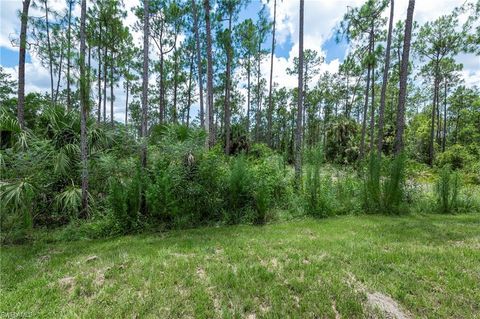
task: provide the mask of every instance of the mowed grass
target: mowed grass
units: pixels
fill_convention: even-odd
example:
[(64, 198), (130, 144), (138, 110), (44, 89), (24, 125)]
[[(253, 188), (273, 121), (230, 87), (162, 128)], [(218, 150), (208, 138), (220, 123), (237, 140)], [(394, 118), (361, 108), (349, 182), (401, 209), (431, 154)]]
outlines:
[(480, 318), (480, 216), (472, 214), (452, 216), (437, 215), (396, 217), (374, 216), (352, 216), (320, 220), (308, 219), (269, 225), (261, 227), (245, 226), (210, 228), (123, 237), (107, 240), (83, 241), (1, 247), (1, 264), (0, 317), (18, 315), (35, 318), (183, 318), (362, 318), (380, 313), (372, 310), (367, 304), (367, 293), (381, 293), (394, 299), (403, 311), (413, 317), (440, 318)]

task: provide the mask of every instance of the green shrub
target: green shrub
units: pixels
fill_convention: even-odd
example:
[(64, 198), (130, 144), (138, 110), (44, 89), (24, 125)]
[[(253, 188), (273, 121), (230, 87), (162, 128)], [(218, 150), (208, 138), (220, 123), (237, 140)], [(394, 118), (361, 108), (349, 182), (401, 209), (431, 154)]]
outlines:
[(307, 214), (317, 217), (327, 217), (333, 213), (333, 204), (334, 194), (332, 190), (332, 180), (328, 177), (322, 177), (320, 170), (323, 159), (322, 151), (320, 147), (315, 147), (305, 152), (306, 172), (304, 187), (305, 209)]
[(113, 217), (117, 224), (117, 228), (121, 230), (124, 233), (128, 233), (137, 230), (140, 225), (140, 198), (142, 183), (142, 178), (139, 168), (136, 173), (131, 179), (126, 179), (124, 180), (116, 178), (111, 178), (109, 192), (109, 206), (113, 213)]
[(437, 166), (442, 167), (449, 165), (451, 169), (455, 170), (464, 168), (474, 161), (472, 156), (464, 146), (456, 144), (449, 147), (443, 152), (442, 152), (437, 155), (436, 162)]
[(247, 162), (243, 154), (233, 158), (230, 173), (226, 182), (225, 197), (227, 204), (224, 210), (224, 218), (229, 223), (238, 223), (242, 221), (243, 214), (245, 209), (253, 207), (253, 198), (251, 190), (251, 177)]
[[(364, 173), (364, 183), (362, 193), (364, 210), (368, 213), (375, 213), (398, 214), (404, 212), (407, 208), (403, 205), (405, 198), (404, 194), (405, 180), (405, 159), (404, 155), (397, 156), (389, 163), (384, 161), (376, 154), (372, 153), (369, 158), (367, 169)], [(384, 164), (386, 167), (382, 168)]]
[(437, 201), (437, 211), (444, 214), (449, 213), (456, 213), (459, 208), (459, 197), (460, 183), (458, 173), (453, 171), (448, 164), (441, 169), (437, 183), (435, 189)]

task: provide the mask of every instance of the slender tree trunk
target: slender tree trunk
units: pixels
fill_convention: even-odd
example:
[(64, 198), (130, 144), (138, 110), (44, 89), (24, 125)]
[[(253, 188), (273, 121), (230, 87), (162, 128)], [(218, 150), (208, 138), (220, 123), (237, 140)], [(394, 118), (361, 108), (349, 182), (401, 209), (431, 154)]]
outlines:
[(129, 97), (129, 90), (130, 82), (128, 78), (127, 77), (126, 86), (126, 94), (125, 111), (125, 126), (127, 126), (128, 122), (128, 115)]
[(387, 38), (387, 43), (385, 56), (383, 78), (381, 91), (379, 112), (378, 127), (377, 148), (378, 156), (381, 156), (383, 145), (384, 114), (386, 101), (386, 93), (388, 81), (388, 76), (390, 64), (390, 56), (392, 36), (393, 25), (394, 11), (394, 0), (390, 0), (390, 9), (389, 26)]
[(257, 82), (256, 103), (256, 112), (255, 116), (256, 120), (255, 127), (255, 138), (256, 142), (259, 142), (260, 138), (260, 133), (261, 111), (261, 104), (260, 87), (261, 67), (260, 69), (261, 63), (261, 44), (259, 41), (258, 49), (257, 70)]
[(81, 149), (82, 171), (82, 205), (81, 216), (85, 218), (88, 214), (88, 171), (87, 162), (88, 158), (87, 149), (87, 126), (86, 128), (88, 109), (88, 86), (85, 66), (86, 36), (85, 32), (86, 26), (86, 0), (82, 0), (81, 7), (80, 41), (80, 77), (81, 81), (80, 86), (81, 119)]
[(213, 72), (212, 49), (211, 31), (210, 20), (210, 4), (209, 0), (204, 0), (205, 16), (206, 26), (207, 48), (207, 91), (208, 111), (206, 125), (208, 129), (208, 144), (209, 148), (213, 147), (215, 143), (215, 133), (213, 123)]
[(47, 47), (49, 58), (49, 71), (50, 75), (51, 93), (51, 103), (54, 104), (54, 89), (53, 68), (53, 56), (51, 47), (50, 36), (48, 12), (49, 11), (48, 6), (48, 0), (45, 0), (44, 4), (45, 12), (46, 31), (47, 33)]
[(60, 49), (60, 56), (58, 73), (57, 82), (55, 92), (54, 100), (54, 104), (57, 104), (59, 91), (60, 87), (60, 83), (62, 71), (63, 59), (64, 57), (63, 42), (62, 45)]
[(273, 103), (272, 99), (273, 71), (273, 66), (275, 47), (275, 42), (276, 20), (276, 0), (274, 0), (274, 10), (272, 32), (272, 42), (271, 51), (270, 68), (269, 91), (269, 104), (267, 118), (267, 142), (270, 147), (272, 147), (272, 121)]
[(247, 64), (248, 62), (247, 69), (247, 121), (246, 125), (247, 129), (247, 137), (251, 136), (250, 135), (250, 112), (251, 92), (251, 58), (249, 55), (248, 59)]
[[(345, 102), (345, 114), (347, 118), (348, 118), (350, 114), (349, 97), (349, 73), (347, 69), (346, 71), (346, 85)], [(334, 115), (337, 116), (337, 114)]]
[(444, 81), (444, 103), (443, 126), (442, 146), (442, 152), (445, 152), (446, 142), (447, 121), (447, 84), (448, 86), (446, 77)]
[(303, 46), (304, 24), (304, 0), (300, 0), (299, 25), (299, 53), (298, 76), (298, 96), (297, 117), (296, 121), (295, 142), (295, 178), (297, 190), (301, 188), (302, 178), (302, 118), (303, 96), (303, 71), (304, 57)]
[[(101, 52), (100, 43), (97, 51), (99, 59), (98, 66), (98, 103), (97, 118), (97, 122), (99, 123), (101, 122), (101, 118), (102, 98), (102, 90), (101, 71), (102, 65)], [(101, 35), (101, 31), (100, 29), (100, 33)]]
[(178, 57), (177, 50), (176, 47), (173, 54), (174, 58), (174, 85), (173, 103), (172, 122), (176, 124), (178, 121), (177, 106), (177, 102), (178, 82)]
[(162, 125), (165, 121), (165, 102), (164, 97), (165, 93), (164, 82), (164, 71), (163, 73), (164, 62), (163, 53), (161, 53), (160, 56), (160, 65), (159, 63), (160, 71), (160, 102), (159, 100), (160, 106), (159, 113), (160, 118), (159, 120)]
[(107, 89), (107, 64), (108, 66), (107, 59), (107, 49), (105, 46), (104, 50), (103, 69), (103, 123), (106, 123), (106, 113)]
[(439, 86), (438, 82), (438, 78), (439, 77), (435, 76), (434, 82), (433, 101), (431, 117), (430, 135), (429, 148), (429, 154), (428, 163), (431, 167), (433, 165), (434, 155), (434, 149), (435, 129), (435, 119), (436, 109), (438, 97), (438, 91), (437, 87)]
[[(359, 156), (360, 160), (363, 160), (365, 153), (366, 126), (368, 111), (369, 94), (370, 88), (371, 65), (370, 62), (367, 67), (366, 89), (365, 90), (365, 99), (363, 111), (362, 125), (361, 138), (360, 152)], [(372, 49), (372, 34), (370, 34), (369, 45), (368, 54), (371, 55), (373, 50)]]
[[(147, 135), (148, 111), (148, 81), (149, 47), (149, 0), (143, 0), (144, 9), (143, 34), (143, 63), (142, 86), (142, 109), (141, 132), (141, 152), (140, 159), (141, 163), (142, 171), (145, 172), (147, 165), (147, 143), (146, 139)], [(146, 203), (145, 190), (142, 186), (140, 197), (140, 209), (144, 216), (147, 212), (147, 207)]]
[(437, 93), (436, 114), (437, 119), (436, 136), (436, 140), (439, 145), (440, 143), (440, 135), (441, 127), (440, 104), (440, 79), (438, 80)]
[(17, 114), (17, 118), (20, 126), (23, 130), (25, 127), (24, 113), (25, 95), (25, 63), (27, 31), (28, 15), (29, 8), (30, 4), (30, 0), (24, 0), (21, 18), (21, 31), (20, 36), (19, 59), (18, 84), (18, 95)]
[[(231, 84), (230, 86), (232, 52), (233, 48), (232, 47), (232, 40), (230, 35), (229, 41), (227, 47), (226, 81), (225, 86), (226, 86), (226, 90), (224, 104), (224, 117), (225, 125), (224, 123), (225, 131), (225, 154), (228, 155), (230, 154), (230, 133), (231, 135), (230, 121), (231, 113), (230, 102)], [(229, 16), (229, 21), (228, 26), (229, 34), (231, 34), (231, 30), (232, 22), (232, 13)]]
[(114, 124), (114, 95), (113, 91), (114, 81), (114, 57), (113, 50), (112, 50), (110, 55), (111, 59), (110, 70), (110, 119), (111, 125), (113, 128)]
[(190, 121), (190, 116), (192, 89), (192, 82), (193, 72), (194, 58), (193, 51), (192, 53), (190, 63), (189, 78), (188, 82), (187, 105), (187, 114), (186, 125), (188, 129)]
[(194, 30), (196, 42), (197, 67), (198, 77), (200, 101), (200, 123), (201, 127), (205, 129), (204, 103), (203, 92), (203, 83), (202, 68), (201, 49), (200, 45), (201, 45), (200, 39), (199, 32), (198, 14), (196, 4), (196, 0), (191, 0), (194, 22)]
[[(370, 147), (369, 152), (373, 152), (374, 147), (374, 143), (375, 137), (374, 139), (375, 125), (375, 61), (372, 66), (371, 83), (371, 104), (370, 125)], [(372, 45), (372, 51), (374, 55), (375, 53), (375, 37), (373, 34)], [(373, 23), (372, 25), (372, 32), (373, 30)]]
[[(70, 77), (71, 57), (71, 22), (72, 4), (73, 0), (69, 0), (68, 22), (67, 37), (67, 90), (67, 110), (71, 110), (71, 89), (70, 85), (71, 81)], [(99, 57), (100, 59), (100, 54)]]
[(409, 0), (409, 3), (407, 11), (407, 16), (405, 24), (405, 29), (401, 68), (400, 77), (400, 82), (399, 95), (396, 125), (397, 127), (395, 139), (395, 155), (399, 156), (403, 151), (404, 146), (403, 139), (405, 123), (405, 107), (407, 92), (407, 82), (408, 74), (409, 58), (411, 42), (411, 38), (415, 0)]

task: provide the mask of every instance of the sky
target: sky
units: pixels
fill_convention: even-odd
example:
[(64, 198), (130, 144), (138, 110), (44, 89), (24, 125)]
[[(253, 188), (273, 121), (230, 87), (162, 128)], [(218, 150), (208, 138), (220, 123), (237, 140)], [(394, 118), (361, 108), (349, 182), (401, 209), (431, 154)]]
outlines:
[[(305, 0), (304, 48), (317, 50), (326, 60), (321, 67), (321, 72), (329, 71), (336, 72), (347, 51), (348, 46), (345, 42), (337, 43), (334, 37), (334, 30), (342, 18), (348, 7), (356, 7), (361, 5), (365, 0)], [(294, 88), (297, 84), (297, 79), (293, 76), (287, 74), (286, 69), (292, 66), (294, 57), (298, 57), (298, 32), (299, 0), (277, 0), (277, 7), (276, 48), (274, 56), (274, 63), (273, 80), (281, 87)], [(18, 47), (13, 46), (11, 40), (19, 39), (21, 0), (0, 0), (0, 65), (16, 80), (18, 69)], [(436, 19), (443, 14), (449, 13), (463, 1), (457, 0), (416, 0), (414, 19), (421, 25), (427, 21)], [(42, 92), (49, 91), (49, 75), (47, 70), (34, 55), (27, 54), (26, 65), (26, 92)], [(460, 54), (456, 60), (464, 65), (462, 76), (466, 84), (480, 86), (480, 57), (469, 54)], [(252, 0), (240, 13), (238, 22), (248, 18), (255, 19), (259, 10), (265, 5), (271, 17), (273, 17), (273, 1), (259, 0)], [(124, 115), (125, 94), (121, 82), (115, 89), (115, 119), (123, 123)], [(139, 5), (140, 0), (125, 0), (125, 8), (128, 13), (125, 24), (131, 27), (138, 20), (132, 12), (132, 8)], [(408, 0), (395, 0), (395, 21), (405, 20)], [(49, 0), (50, 6), (58, 10), (66, 9), (66, 0)], [(261, 67), (264, 77), (268, 78), (270, 69), (270, 55), (262, 63)], [(134, 32), (134, 40), (140, 45), (142, 40), (141, 34)], [(271, 38), (267, 38), (264, 48), (270, 48)], [(80, 8), (77, 4), (74, 11), (74, 15), (79, 16)], [(39, 13), (32, 9), (30, 14)], [(150, 56), (155, 59), (155, 51)], [(239, 71), (233, 76), (239, 76)], [(240, 80), (240, 86), (245, 81)], [(413, 60), (414, 64), (420, 61)], [(384, 16), (388, 15), (387, 9)]]

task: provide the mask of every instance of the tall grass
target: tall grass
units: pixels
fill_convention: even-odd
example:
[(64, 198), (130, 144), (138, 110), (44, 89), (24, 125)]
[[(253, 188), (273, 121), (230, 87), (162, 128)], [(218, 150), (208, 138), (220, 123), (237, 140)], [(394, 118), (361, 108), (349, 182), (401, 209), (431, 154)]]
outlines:
[(366, 213), (400, 214), (407, 211), (405, 205), (403, 205), (404, 199), (405, 177), (405, 157), (403, 154), (394, 158), (390, 161), (386, 161), (372, 152), (369, 158), (366, 170), (364, 173), (363, 198), (363, 207)]
[(449, 213), (454, 213), (458, 211), (459, 207), (459, 197), (460, 183), (459, 178), (457, 172), (453, 171), (449, 165), (445, 165), (441, 170), (437, 181), (435, 186), (435, 190), (437, 202), (437, 211), (444, 214)]

